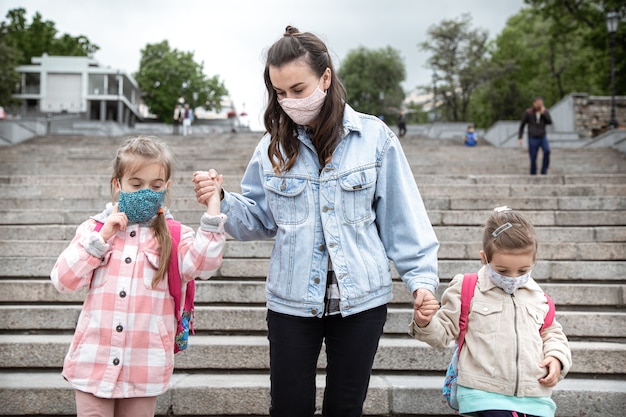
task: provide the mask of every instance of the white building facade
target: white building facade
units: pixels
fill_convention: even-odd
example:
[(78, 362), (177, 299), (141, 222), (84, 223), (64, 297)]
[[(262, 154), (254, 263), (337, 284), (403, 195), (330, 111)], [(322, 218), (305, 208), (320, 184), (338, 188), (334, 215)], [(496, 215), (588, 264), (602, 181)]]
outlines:
[(141, 100), (141, 93), (137, 83), (131, 75), (121, 70), (101, 67), (95, 59), (85, 57), (49, 56), (45, 54), (40, 57), (32, 57), (32, 65), (23, 65), (16, 68), (22, 77), (20, 87), (14, 97), (23, 101), (19, 112), (23, 116), (36, 116), (62, 114), (72, 114), (86, 120), (113, 121), (132, 127), (136, 121), (143, 119), (148, 113), (147, 108)]

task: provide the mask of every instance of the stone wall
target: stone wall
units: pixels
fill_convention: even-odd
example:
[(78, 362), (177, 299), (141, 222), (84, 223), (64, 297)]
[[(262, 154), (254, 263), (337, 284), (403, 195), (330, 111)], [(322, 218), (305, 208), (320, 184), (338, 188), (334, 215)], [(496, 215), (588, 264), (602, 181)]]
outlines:
[[(573, 101), (575, 120), (575, 129), (582, 137), (591, 138), (598, 136), (608, 130), (611, 112), (611, 96), (590, 96), (586, 94), (577, 94), (573, 97)], [(615, 110), (618, 126), (626, 127), (626, 96), (615, 96)]]

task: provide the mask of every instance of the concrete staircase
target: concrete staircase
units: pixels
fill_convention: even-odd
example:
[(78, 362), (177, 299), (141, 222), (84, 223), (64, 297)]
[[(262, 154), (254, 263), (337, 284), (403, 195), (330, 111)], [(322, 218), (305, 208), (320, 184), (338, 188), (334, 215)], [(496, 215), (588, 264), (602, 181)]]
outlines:
[[(409, 135), (402, 142), (441, 245), (439, 265), (442, 291), (454, 274), (478, 270), (482, 224), (494, 206), (506, 205), (526, 212), (538, 228), (540, 261), (533, 275), (557, 303), (557, 316), (571, 342), (574, 362), (570, 375), (554, 390), (558, 416), (622, 416), (626, 399), (626, 155), (607, 148), (553, 150), (550, 176), (528, 177), (528, 159), (525, 150), (482, 145), (475, 148)], [(0, 416), (42, 415), (53, 416), (75, 415), (73, 392), (59, 374), (77, 319), (84, 293), (65, 295), (55, 292), (48, 275), (56, 258), (71, 239), (78, 224), (101, 209), (110, 198), (108, 166), (123, 137), (41, 137), (0, 149), (0, 326)], [(198, 282), (196, 299), (196, 335), (191, 337), (189, 350), (177, 355), (174, 388), (159, 398), (157, 415), (267, 416), (269, 400), (268, 345), (265, 335), (264, 282), (272, 241), (238, 242), (229, 239), (220, 273), (208, 282)], [(440, 389), (452, 349), (435, 349), (408, 337), (406, 330), (411, 317), (411, 297), (396, 274), (395, 295), (375, 363), (364, 414), (372, 416), (440, 416), (453, 414), (441, 398)], [(195, 169), (217, 168), (225, 177), (225, 188), (239, 191), (239, 180), (260, 134), (249, 133), (234, 135), (224, 134), (205, 137), (164, 137), (179, 158), (175, 179), (173, 213), (180, 221), (197, 228), (203, 208), (194, 199), (191, 175)], [(318, 403), (320, 407), (325, 357), (319, 361)]]

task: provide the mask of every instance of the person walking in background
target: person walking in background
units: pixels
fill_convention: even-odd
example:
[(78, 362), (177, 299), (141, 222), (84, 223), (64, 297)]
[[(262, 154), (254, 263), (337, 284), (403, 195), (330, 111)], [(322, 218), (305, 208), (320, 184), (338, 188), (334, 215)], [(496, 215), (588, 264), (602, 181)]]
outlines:
[[(571, 368), (572, 360), (568, 341), (560, 324), (554, 319), (546, 319), (551, 308), (545, 294), (530, 275), (536, 263), (537, 239), (534, 227), (523, 214), (504, 206), (495, 209), (486, 222), (480, 256), (483, 266), (479, 271), (470, 305), (463, 345), (458, 358), (457, 397), (460, 414), (487, 417), (539, 416), (550, 417), (555, 416), (556, 406), (551, 397), (552, 390)], [(463, 281), (470, 278), (460, 274), (455, 276), (442, 296), (441, 306), (431, 301), (415, 314), (409, 330), (410, 335), (435, 347), (443, 348), (459, 338), (459, 332)]]
[(546, 130), (546, 126), (552, 124), (552, 120), (549, 112), (545, 107), (542, 97), (535, 97), (532, 107), (525, 111), (520, 124), (518, 137), (519, 145), (523, 146), (523, 135), (525, 126), (528, 125), (528, 149), (530, 160), (530, 175), (537, 175), (537, 166), (536, 161), (539, 148), (541, 148), (543, 153), (542, 162), (541, 174), (546, 175), (548, 170), (550, 161), (550, 147), (547, 136)]
[(190, 107), (188, 103), (184, 103), (183, 114), (183, 121), (182, 119), (183, 127), (183, 136), (187, 136), (192, 134), (192, 130), (191, 127), (194, 121), (194, 113), (192, 109)]
[(469, 147), (473, 147), (477, 145), (476, 134), (473, 125), (469, 125), (466, 130), (464, 144)]
[(398, 115), (398, 128), (399, 130), (398, 135), (399, 137), (403, 137), (406, 133), (407, 132), (406, 127), (406, 117), (405, 110), (401, 109)]
[[(173, 217), (163, 204), (169, 197), (174, 159), (165, 145), (151, 137), (140, 136), (126, 141), (116, 152), (110, 184), (113, 201), (107, 204), (105, 210), (82, 223), (68, 247), (61, 253), (51, 272), (52, 283), (59, 292), (70, 293), (84, 288), (88, 289), (72, 342), (64, 361), (62, 374), (75, 390), (77, 416), (128, 416), (153, 417), (158, 397), (169, 389), (174, 366), (174, 349), (177, 321), (167, 275), (172, 248), (172, 240), (166, 220)], [(181, 286), (196, 278), (209, 279), (221, 265), (225, 236), (223, 226), (226, 218), (220, 211), (219, 195), (205, 200), (206, 212), (202, 214), (197, 232), (181, 223), (178, 253)]]
[(182, 123), (183, 117), (183, 106), (179, 103), (177, 103), (174, 110), (173, 115), (173, 134), (175, 135), (179, 135), (180, 133), (180, 127)]
[[(398, 138), (385, 123), (373, 116), (356, 112), (346, 102), (346, 91), (336, 74), (327, 47), (317, 35), (288, 26), (284, 35), (269, 48), (264, 73), (268, 101), (264, 116), (266, 133), (256, 147), (242, 180), (240, 194), (222, 190), (222, 209), (228, 216), (226, 231), (237, 240), (255, 240), (275, 238), (266, 281), (268, 339), (270, 343), (271, 417), (312, 417), (316, 409), (316, 368), (322, 344), (326, 345), (327, 364), (322, 416), (361, 417), (373, 363), (393, 292), (390, 259), (414, 297), (414, 309), (434, 298), (438, 282), (437, 252), (439, 244)], [(210, 170), (208, 175), (196, 177), (196, 197), (200, 203), (212, 197), (220, 178), (217, 172)]]

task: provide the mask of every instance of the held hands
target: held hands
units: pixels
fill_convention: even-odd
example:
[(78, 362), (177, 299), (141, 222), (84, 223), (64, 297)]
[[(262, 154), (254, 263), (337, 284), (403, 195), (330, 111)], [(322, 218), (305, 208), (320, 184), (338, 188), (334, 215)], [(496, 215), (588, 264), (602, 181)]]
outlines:
[(416, 324), (420, 327), (424, 327), (428, 325), (432, 318), (439, 308), (439, 303), (434, 295), (429, 290), (423, 289), (419, 289), (414, 292), (415, 301), (414, 299), (414, 316), (413, 318)]
[(207, 213), (211, 215), (218, 215), (220, 212), (220, 204), (222, 188), (222, 183), (223, 177), (216, 172), (213, 168), (208, 171), (195, 171), (192, 181), (195, 183), (194, 189), (196, 194), (197, 201), (201, 204), (207, 205)]
[(539, 365), (540, 368), (547, 368), (548, 374), (544, 377), (539, 379), (539, 383), (548, 387), (552, 387), (556, 386), (559, 380), (562, 366), (561, 362), (555, 357), (546, 357)]
[(113, 211), (106, 219), (99, 233), (105, 242), (106, 242), (119, 231), (125, 230), (128, 223), (128, 219), (125, 213), (118, 211), (118, 204), (116, 203), (113, 207)]

